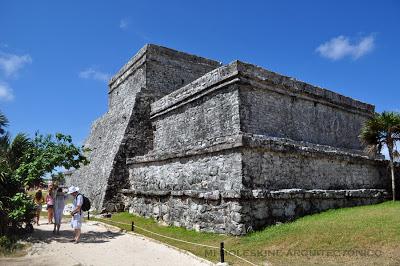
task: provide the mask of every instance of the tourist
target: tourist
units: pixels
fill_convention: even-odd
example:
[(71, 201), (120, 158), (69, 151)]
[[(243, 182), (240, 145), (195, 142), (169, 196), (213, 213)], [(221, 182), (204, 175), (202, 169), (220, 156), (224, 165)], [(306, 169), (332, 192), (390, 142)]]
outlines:
[(48, 186), (48, 193), (46, 197), (46, 208), (48, 212), (48, 224), (52, 224), (53, 223), (54, 209), (54, 188), (52, 184)]
[(55, 192), (54, 203), (54, 226), (53, 233), (57, 234), (58, 236), (60, 228), (63, 212), (67, 195), (65, 195), (61, 187), (60, 186), (57, 190), (56, 194)]
[(40, 224), (39, 223), (40, 214), (42, 209), (42, 205), (45, 201), (42, 194), (42, 191), (39, 189), (35, 194), (34, 200), (35, 206), (36, 223), (39, 227)]
[(74, 230), (74, 239), (74, 243), (78, 243), (80, 239), (82, 222), (82, 213), (81, 209), (83, 202), (83, 197), (82, 195), (78, 193), (79, 189), (78, 187), (71, 186), (68, 191), (68, 194), (71, 194), (74, 198), (73, 205), (73, 209), (71, 212), (72, 219), (71, 220), (71, 226)]

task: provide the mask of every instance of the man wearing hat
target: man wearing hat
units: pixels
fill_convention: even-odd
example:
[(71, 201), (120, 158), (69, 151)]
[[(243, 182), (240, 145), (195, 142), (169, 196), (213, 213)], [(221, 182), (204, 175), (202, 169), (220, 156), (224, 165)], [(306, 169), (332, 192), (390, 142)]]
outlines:
[(73, 209), (71, 212), (72, 219), (71, 220), (71, 226), (74, 230), (74, 244), (79, 243), (80, 236), (81, 234), (82, 218), (82, 214), (81, 209), (83, 202), (83, 197), (82, 195), (78, 193), (79, 189), (78, 187), (71, 186), (68, 190), (68, 194), (71, 194), (74, 198), (73, 205)]

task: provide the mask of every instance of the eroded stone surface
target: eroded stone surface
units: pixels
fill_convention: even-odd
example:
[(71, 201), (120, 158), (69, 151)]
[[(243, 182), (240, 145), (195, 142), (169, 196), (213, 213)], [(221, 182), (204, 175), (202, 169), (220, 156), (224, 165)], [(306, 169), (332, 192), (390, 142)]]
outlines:
[(223, 66), (214, 61), (186, 54), (161, 47), (150, 45), (141, 49), (117, 74), (110, 82), (109, 101), (109, 111), (93, 125), (91, 134), (84, 146), (93, 149), (89, 156), (91, 164), (74, 173), (69, 181), (82, 187), (83, 192), (93, 199), (96, 207), (111, 211), (124, 209), (148, 217), (152, 217), (170, 224), (203, 231), (240, 235), (273, 223), (290, 220), (303, 215), (333, 208), (376, 203), (384, 199), (390, 186), (386, 161), (368, 157), (364, 152), (358, 138), (361, 126), (374, 112), (374, 106), (360, 102), (336, 93), (239, 61)]
[(139, 155), (143, 155), (151, 149), (153, 144), (152, 126), (150, 122), (150, 103), (194, 80), (220, 65), (218, 62), (154, 45), (145, 45), (111, 80), (109, 86), (109, 109), (106, 114), (94, 122), (89, 136), (84, 145), (91, 150), (88, 154), (90, 164), (79, 169), (72, 174), (66, 183), (80, 186), (81, 190), (93, 201), (93, 206), (99, 209), (117, 210), (123, 208), (117, 192), (122, 188), (129, 187), (128, 174), (128, 169), (126, 165), (126, 158)]

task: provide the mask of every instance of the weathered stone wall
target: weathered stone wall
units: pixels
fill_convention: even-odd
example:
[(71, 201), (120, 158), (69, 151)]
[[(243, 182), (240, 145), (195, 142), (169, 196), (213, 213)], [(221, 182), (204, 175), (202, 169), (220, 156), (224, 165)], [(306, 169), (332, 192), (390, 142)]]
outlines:
[(174, 109), (166, 115), (160, 116), (153, 120), (153, 125), (155, 126), (154, 139), (154, 152), (168, 152), (184, 150), (194, 145), (225, 136), (239, 134), (240, 129), (238, 91), (236, 86), (228, 86), (223, 90), (221, 90), (214, 94), (206, 96), (197, 101), (191, 102), (181, 108)]
[(325, 89), (310, 85), (303, 82), (268, 71), (252, 65), (237, 62), (237, 67), (241, 77), (242, 84), (240, 92), (240, 110), (242, 131), (247, 133), (284, 138), (347, 149), (362, 150), (358, 136), (363, 123), (374, 114), (374, 106), (357, 101)]
[(358, 206), (362, 205), (375, 204), (383, 201), (387, 196), (386, 190), (369, 189), (347, 190), (312, 190), (290, 189), (288, 190), (283, 190), (266, 193), (253, 193), (257, 196), (247, 199), (243, 199), (241, 213), (242, 220), (240, 222), (245, 225), (246, 231), (260, 229), (269, 224), (274, 224), (277, 222), (283, 222), (290, 221), (307, 214), (317, 213), (325, 210), (338, 208)]
[(358, 136), (362, 125), (372, 115), (353, 111), (350, 109), (339, 108), (333, 105), (327, 105), (319, 103), (310, 99), (306, 99), (293, 95), (286, 95), (273, 91), (267, 91), (264, 89), (247, 86), (242, 86), (240, 92), (242, 131), (249, 133), (290, 139), (350, 149), (362, 149)]
[(167, 223), (205, 231), (240, 234), (280, 221), (287, 221), (306, 214), (333, 208), (375, 203), (383, 200), (388, 183), (385, 177), (387, 170), (384, 162), (370, 159), (364, 155), (354, 131), (359, 130), (361, 123), (373, 114), (373, 107), (322, 89), (306, 85), (240, 62), (236, 62), (214, 70), (180, 89), (168, 94), (151, 105), (151, 120), (155, 130), (153, 149), (146, 154), (128, 159), (130, 187), (122, 191), (125, 208), (131, 212), (161, 220)]
[[(142, 87), (137, 94), (129, 123), (127, 127), (117, 155), (116, 155), (113, 169), (109, 178), (103, 208), (109, 211), (118, 211), (124, 208), (119, 190), (130, 187), (128, 169), (125, 158), (144, 155), (153, 149), (154, 137), (154, 128), (150, 121), (150, 104), (156, 100), (174, 91), (213, 69), (220, 65), (218, 62), (179, 52), (167, 48), (150, 45), (146, 47), (145, 60), (145, 87)], [(124, 84), (125, 81), (118, 80), (119, 84)], [(120, 73), (118, 75), (124, 76), (124, 74)], [(141, 58), (138, 62), (144, 61)], [(137, 65), (137, 62), (132, 65)]]
[(375, 203), (383, 200), (390, 183), (386, 162), (369, 158), (363, 152), (357, 136), (362, 123), (374, 113), (374, 106), (360, 102), (333, 92), (238, 61), (222, 66), (217, 62), (153, 45), (146, 45), (109, 81), (109, 111), (93, 124), (91, 134), (84, 145), (92, 150), (88, 155), (91, 163), (75, 172), (68, 182), (81, 187), (83, 193), (91, 198), (96, 208), (112, 211), (125, 209), (144, 216), (153, 217), (168, 223), (198, 230), (239, 235), (279, 221), (287, 221), (303, 215), (333, 208)]
[(327, 147), (321, 146), (313, 146), (301, 145), (292, 141), (256, 136), (248, 136), (246, 144), (250, 147), (243, 150), (243, 181), (246, 187), (250, 189), (261, 189), (275, 190), (292, 188), (311, 189), (357, 189), (368, 188), (385, 189), (389, 187), (387, 176), (388, 176), (386, 165), (383, 161), (375, 160), (371, 160), (366, 157), (355, 154), (347, 153)]
[[(181, 195), (169, 195), (165, 196), (153, 195), (137, 195), (127, 194), (126, 201), (127, 199), (129, 212), (147, 217), (151, 217), (159, 220), (171, 225), (180, 226), (199, 231), (223, 233), (229, 233), (239, 235), (245, 233), (244, 225), (240, 223), (240, 215), (238, 212), (241, 208), (239, 200), (208, 199), (186, 196), (183, 191)], [(238, 219), (237, 223), (234, 219)]]
[(289, 221), (307, 214), (315, 213), (334, 208), (348, 207), (378, 203), (382, 201), (387, 195), (385, 190), (370, 189), (350, 190), (311, 190), (290, 189), (274, 191), (259, 190), (239, 191), (224, 191), (202, 192), (190, 190), (172, 191), (125, 191), (126, 208), (131, 212), (142, 216), (155, 218), (170, 225), (181, 226), (199, 231), (222, 233), (227, 233), (235, 235), (241, 235), (277, 222)]
[(132, 190), (147, 191), (171, 191), (192, 190), (196, 191), (231, 190), (238, 190), (242, 189), (241, 172), (242, 174), (241, 154), (233, 151), (226, 151), (212, 154), (209, 153), (185, 157), (181, 157), (160, 161), (156, 161), (138, 162), (131, 165), (130, 174), (130, 182)]
[(93, 204), (97, 208), (101, 208), (109, 180), (110, 175), (113, 170), (114, 162), (120, 147), (133, 110), (137, 94), (141, 87), (144, 87), (145, 83), (144, 68), (140, 66), (135, 73), (128, 77), (126, 81), (113, 91), (109, 111), (99, 119), (94, 122), (88, 138), (83, 145), (90, 150), (87, 155), (90, 162), (87, 166), (83, 166), (72, 174), (71, 178), (67, 180), (69, 185), (79, 186), (81, 190), (86, 196), (90, 198)]
[(74, 172), (68, 183), (79, 186), (83, 192), (91, 199), (95, 208), (100, 209), (117, 210), (123, 208), (121, 204), (121, 196), (117, 194), (120, 189), (129, 187), (128, 170), (126, 163), (127, 156), (136, 156), (146, 154), (153, 146), (153, 130), (150, 120), (150, 104), (156, 100), (201, 76), (219, 66), (218, 62), (191, 55), (155, 45), (145, 45), (111, 80), (109, 86), (109, 110), (103, 117), (94, 123), (89, 137), (85, 143), (85, 148), (91, 149), (88, 155), (90, 164)]

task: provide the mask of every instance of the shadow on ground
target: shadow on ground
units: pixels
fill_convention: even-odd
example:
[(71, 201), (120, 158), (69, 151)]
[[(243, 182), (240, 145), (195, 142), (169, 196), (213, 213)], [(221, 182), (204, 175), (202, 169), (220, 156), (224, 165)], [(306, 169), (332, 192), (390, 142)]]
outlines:
[[(70, 228), (68, 223), (63, 223), (61, 226), (60, 233), (59, 235), (53, 234), (53, 232), (48, 230), (44, 230), (39, 227), (35, 227), (33, 234), (29, 237), (28, 237), (27, 241), (31, 243), (49, 243), (53, 241), (64, 243), (73, 242), (73, 230)], [(80, 243), (103, 243), (108, 242), (112, 239), (116, 238), (123, 235), (122, 233), (118, 232), (107, 231), (103, 232), (91, 231), (87, 231), (83, 230), (83, 232), (81, 236)]]

